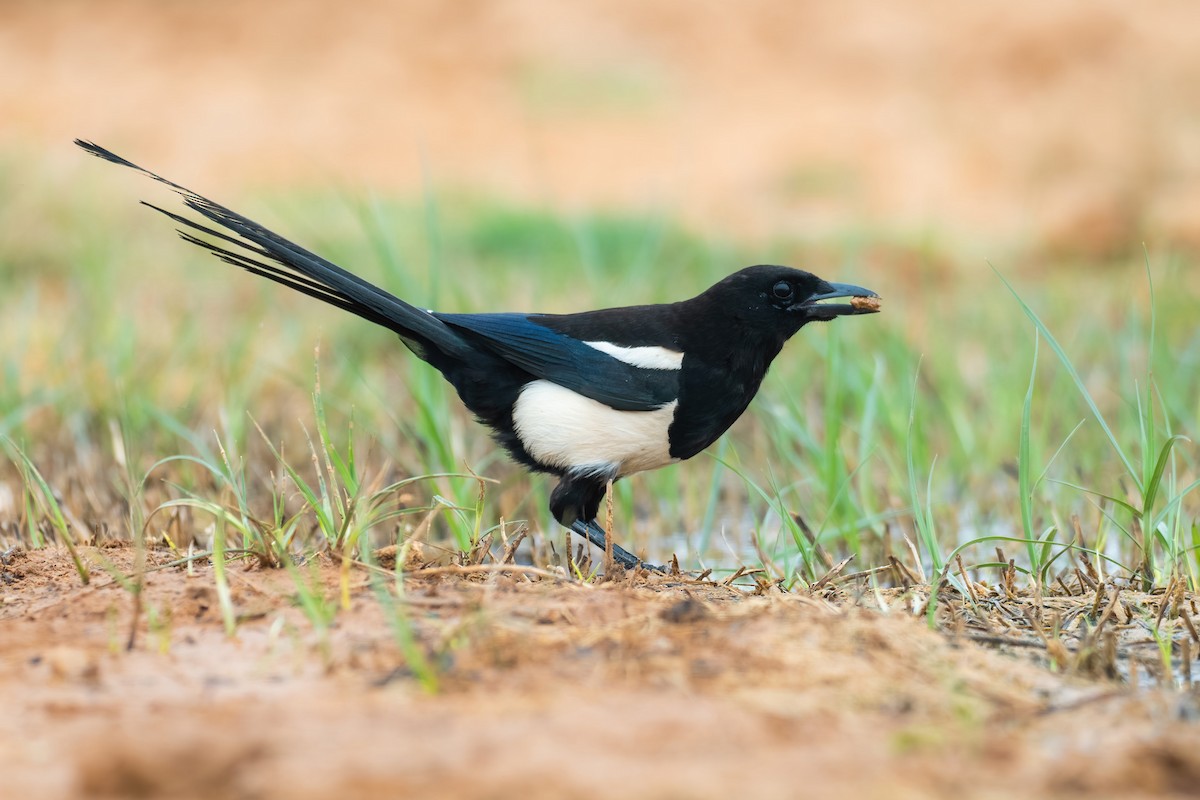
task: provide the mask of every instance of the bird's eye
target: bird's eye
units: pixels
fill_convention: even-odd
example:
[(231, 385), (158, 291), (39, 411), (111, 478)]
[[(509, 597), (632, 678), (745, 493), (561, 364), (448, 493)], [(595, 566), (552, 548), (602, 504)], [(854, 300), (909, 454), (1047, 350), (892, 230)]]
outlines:
[(772, 289), (772, 292), (775, 297), (782, 300), (790, 299), (793, 295), (793, 288), (789, 282), (781, 281), (775, 284)]

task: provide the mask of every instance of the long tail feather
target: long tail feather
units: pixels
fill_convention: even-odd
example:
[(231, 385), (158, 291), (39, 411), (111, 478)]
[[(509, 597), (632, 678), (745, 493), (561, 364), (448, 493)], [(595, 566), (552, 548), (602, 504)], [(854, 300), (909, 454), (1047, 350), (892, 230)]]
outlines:
[[(408, 337), (418, 336), (449, 355), (459, 355), (470, 349), (460, 336), (430, 314), (405, 302), (365, 280), (277, 234), (254, 221), (91, 142), (75, 139), (77, 145), (94, 156), (132, 169), (167, 186), (182, 196), (185, 205), (229, 234), (149, 203), (143, 203), (185, 227), (179, 231), (184, 240), (208, 250), (225, 262), (352, 313)], [(198, 237), (192, 230), (231, 245), (227, 247)]]

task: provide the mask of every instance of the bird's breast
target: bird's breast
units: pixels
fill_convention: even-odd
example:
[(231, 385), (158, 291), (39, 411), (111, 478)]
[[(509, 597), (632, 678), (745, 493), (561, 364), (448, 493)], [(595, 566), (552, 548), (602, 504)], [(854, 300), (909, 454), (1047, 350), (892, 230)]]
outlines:
[(536, 380), (523, 387), (513, 408), (514, 428), (524, 447), (539, 463), (559, 470), (606, 476), (613, 478), (660, 467), (678, 460), (670, 455), (668, 431), (674, 419), (677, 400), (650, 411), (620, 411), (546, 380)]

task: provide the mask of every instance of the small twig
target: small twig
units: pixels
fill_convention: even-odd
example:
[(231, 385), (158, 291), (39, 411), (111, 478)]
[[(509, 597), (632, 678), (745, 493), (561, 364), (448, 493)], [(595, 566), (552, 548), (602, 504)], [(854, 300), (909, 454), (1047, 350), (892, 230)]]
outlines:
[(733, 582), (742, 577), (750, 577), (767, 572), (762, 568), (748, 568), (744, 565), (739, 567), (736, 571), (722, 582), (723, 585), (730, 586)]
[(959, 571), (960, 576), (965, 584), (973, 603), (978, 603), (979, 599), (973, 585), (966, 572), (961, 555), (956, 553), (955, 557)]
[(606, 500), (606, 515), (604, 561), (604, 572), (606, 577), (612, 577), (614, 573), (613, 546), (613, 529), (614, 517), (613, 482), (611, 478), (607, 483)]
[(514, 563), (516, 550), (521, 543), (528, 535), (528, 527), (522, 524), (521, 526), (505, 546), (501, 561), (502, 564), (510, 564)]
[(491, 547), (493, 539), (493, 532), (488, 532), (477, 540), (465, 557), (465, 563), (470, 564), (484, 563), (487, 558), (491, 557)]
[(888, 558), (891, 567), (896, 571), (901, 582), (905, 584), (905, 588), (922, 583), (895, 555), (889, 555)]
[(1095, 590), (1098, 584), (1076, 566), (1074, 571), (1079, 582), (1081, 594), (1089, 590)]
[(1045, 644), (1049, 645), (1049, 640), (1040, 621), (1036, 619), (1028, 606), (1022, 605), (1020, 610), (1028, 623), (1031, 629)]
[(970, 641), (982, 644), (991, 645), (998, 645), (1032, 648), (1041, 648), (1045, 646), (1045, 642), (1043, 639), (1035, 640), (1031, 640), (999, 635), (983, 634), (968, 634), (963, 637)]
[(827, 569), (832, 569), (834, 565), (833, 559), (824, 549), (807, 523), (799, 513), (793, 512), (791, 515), (793, 520), (797, 525), (819, 559), (823, 562)]
[(1165, 614), (1171, 603), (1174, 593), (1176, 578), (1170, 578), (1160, 601), (1159, 606), (1154, 625), (1154, 630), (1158, 631)]
[(1002, 573), (1002, 587), (1007, 598), (1013, 600), (1017, 600), (1016, 587), (1016, 578), (1015, 559), (1009, 559), (1006, 567)]
[(1101, 616), (1093, 633), (1093, 636), (1098, 636), (1109, 619), (1112, 615), (1118, 603), (1120, 595), (1120, 588), (1114, 587), (1112, 599), (1108, 604), (1104, 612)]
[(1080, 518), (1078, 514), (1072, 514), (1070, 520), (1071, 525), (1074, 533), (1076, 542), (1081, 548), (1085, 546), (1085, 542), (1084, 542)]
[[(920, 576), (920, 580), (914, 580), (914, 583), (925, 583), (925, 576), (921, 560), (918, 549), (913, 541), (905, 533), (904, 539), (914, 559), (914, 563), (919, 571)], [(908, 576), (912, 577), (911, 571)]]
[(1173, 577), (1166, 583), (1166, 587), (1163, 591), (1163, 596), (1158, 602), (1158, 612), (1154, 617), (1154, 630), (1158, 631), (1158, 626), (1163, 624), (1163, 616), (1166, 612), (1166, 607), (1170, 606), (1171, 602), (1171, 596), (1175, 590), (1175, 578)]
[(1093, 586), (1101, 581), (1101, 577), (1084, 551), (1079, 551), (1077, 555), (1085, 567), (1089, 582)]
[(590, 584), (577, 582), (573, 578), (536, 567), (514, 564), (476, 564), (474, 565), (453, 565), (438, 567), (431, 567), (412, 571), (408, 574), (413, 577), (429, 577), (437, 575), (463, 575), (481, 573), (518, 573), (542, 577), (574, 585), (585, 586), (592, 588)]
[(844, 583), (863, 578), (869, 577), (877, 573), (893, 569), (892, 564), (888, 564), (877, 567), (840, 576), (836, 582), (839, 583)]
[(763, 548), (757, 530), (751, 532), (751, 542), (758, 557), (761, 564), (771, 569), (777, 575), (782, 575), (782, 572)]
[(1100, 583), (1094, 585), (1095, 593), (1091, 608), (1090, 616), (1094, 618), (1098, 615), (1100, 608), (1105, 596), (1104, 585)]
[(729, 585), (739, 578), (745, 573), (747, 568), (744, 566), (740, 566), (734, 573), (721, 582), (726, 585)]
[(1179, 615), (1192, 638), (1197, 644), (1200, 644), (1200, 638), (1191, 618), (1181, 603), (1179, 610)]
[(819, 579), (810, 587), (810, 591), (818, 591), (835, 578), (853, 558), (853, 555), (849, 555), (837, 564), (833, 566)]

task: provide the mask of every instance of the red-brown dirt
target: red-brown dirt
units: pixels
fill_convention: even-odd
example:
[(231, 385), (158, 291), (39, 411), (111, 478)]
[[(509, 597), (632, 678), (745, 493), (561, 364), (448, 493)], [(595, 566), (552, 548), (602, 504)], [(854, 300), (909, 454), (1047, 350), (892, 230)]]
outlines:
[[(64, 551), (9, 553), (0, 605), (0, 703), (0, 765), (6, 796), (19, 797), (517, 797), (757, 797), (1152, 796), (1191, 794), (1200, 779), (1195, 695), (1066, 679), (1032, 663), (930, 630), (898, 601), (887, 614), (813, 596), (752, 593), (665, 577), (588, 585), (499, 570), (471, 575), (410, 576), (406, 617), (438, 672), (438, 692), (430, 695), (407, 668), (362, 568), (350, 571), (349, 602), (325, 637), (296, 609), (294, 580), (283, 570), (231, 568), (234, 605), (241, 621), (234, 637), (224, 634), (209, 566), (150, 571), (134, 648), (126, 650), (133, 598), (99, 570), (92, 586), (82, 587)], [(334, 603), (340, 594), (340, 570), (327, 565), (319, 569), (318, 592)], [(103, 560), (127, 570), (133, 556), (128, 549), (105, 549)]]

